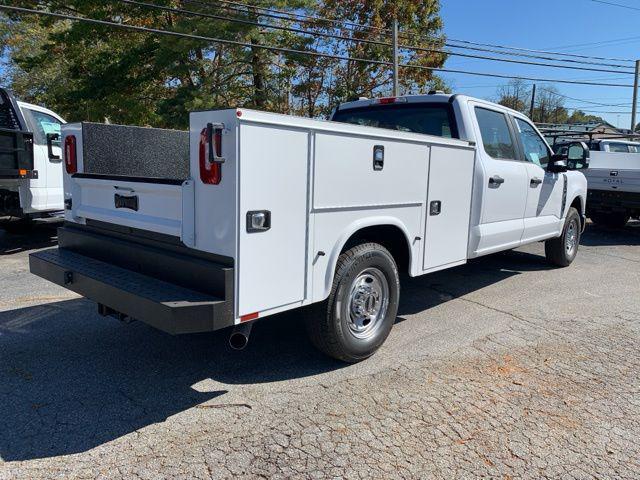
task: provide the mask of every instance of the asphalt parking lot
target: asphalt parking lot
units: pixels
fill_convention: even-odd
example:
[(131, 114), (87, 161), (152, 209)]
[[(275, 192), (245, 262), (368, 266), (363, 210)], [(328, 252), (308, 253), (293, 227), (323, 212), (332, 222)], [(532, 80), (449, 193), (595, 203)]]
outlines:
[(640, 222), (634, 222), (621, 231), (587, 228), (578, 257), (569, 269), (552, 269), (545, 263), (542, 244), (480, 259), (462, 267), (414, 279), (405, 278), (398, 321), (381, 351), (364, 363), (348, 367), (317, 354), (307, 341), (300, 320), (306, 311), (288, 313), (257, 324), (247, 350), (235, 353), (226, 347), (227, 333), (171, 337), (139, 323), (127, 324), (97, 316), (95, 305), (28, 273), (28, 253), (55, 244), (55, 229), (42, 226), (28, 236), (0, 236), (0, 478), (225, 478), (233, 476), (252, 478), (409, 478), (640, 478)]

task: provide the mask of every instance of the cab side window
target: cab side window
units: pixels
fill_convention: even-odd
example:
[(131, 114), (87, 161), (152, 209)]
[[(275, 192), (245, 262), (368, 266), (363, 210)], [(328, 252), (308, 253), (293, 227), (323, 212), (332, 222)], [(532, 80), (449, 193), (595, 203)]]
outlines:
[(526, 161), (533, 163), (545, 169), (550, 159), (550, 151), (546, 143), (537, 132), (529, 123), (515, 117), (515, 121), (524, 151)]
[(476, 107), (475, 112), (482, 139), (485, 152), (495, 159), (507, 159), (514, 160), (517, 158), (514, 140), (512, 137), (505, 114), (483, 108)]
[[(40, 145), (46, 145), (46, 135), (50, 133), (53, 134), (55, 133), (60, 134), (61, 130), (61, 122), (52, 116), (42, 112), (28, 109), (23, 109), (23, 113), (28, 124), (34, 135), (35, 142)], [(54, 145), (59, 146), (59, 140), (53, 143)]]

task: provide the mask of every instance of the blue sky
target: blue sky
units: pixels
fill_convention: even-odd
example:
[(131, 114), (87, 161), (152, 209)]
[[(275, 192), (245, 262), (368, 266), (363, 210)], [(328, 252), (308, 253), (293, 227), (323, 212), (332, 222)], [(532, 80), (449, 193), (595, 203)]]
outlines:
[[(631, 59), (640, 58), (640, 0), (606, 0), (611, 2), (630, 6), (638, 10), (617, 7), (591, 0), (441, 0), (441, 13), (448, 38), (585, 55)], [(449, 57), (445, 67), (502, 74), (629, 84), (633, 83), (633, 75), (570, 70), (513, 64), (456, 57)], [(617, 107), (600, 107), (574, 100), (567, 100), (567, 106), (581, 106), (601, 116), (613, 124), (628, 129), (630, 125), (630, 113), (599, 114), (595, 111), (630, 112), (632, 88), (618, 88), (555, 84), (560, 93), (577, 99), (608, 104), (625, 104)], [(497, 87), (508, 80), (453, 74), (442, 74), (443, 78), (452, 86), (455, 92), (491, 99), (495, 97)], [(602, 44), (574, 46), (594, 42), (610, 42)], [(610, 41), (624, 39), (615, 43)]]

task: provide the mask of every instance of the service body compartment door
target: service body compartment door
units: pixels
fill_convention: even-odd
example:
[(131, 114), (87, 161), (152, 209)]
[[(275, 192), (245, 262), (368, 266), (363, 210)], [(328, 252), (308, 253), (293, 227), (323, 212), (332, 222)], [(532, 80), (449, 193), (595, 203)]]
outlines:
[[(302, 301), (305, 297), (307, 226), (308, 212), (308, 198), (309, 132), (289, 127), (265, 124), (241, 123), (240, 132), (240, 180), (238, 273), (238, 316), (269, 310)], [(262, 218), (266, 223), (263, 229), (255, 229), (250, 224), (252, 212), (257, 215), (264, 214)]]
[(425, 272), (442, 268), (466, 261), (468, 241), (475, 152), (470, 149), (453, 149), (449, 147), (431, 146), (426, 213), (425, 252), (424, 250), (423, 268)]

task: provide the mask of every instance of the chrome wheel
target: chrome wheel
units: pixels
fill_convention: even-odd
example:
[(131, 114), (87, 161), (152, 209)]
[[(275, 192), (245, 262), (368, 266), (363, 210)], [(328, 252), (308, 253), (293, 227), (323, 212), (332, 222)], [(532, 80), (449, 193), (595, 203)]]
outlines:
[(573, 256), (573, 255), (577, 249), (579, 240), (579, 228), (575, 219), (572, 219), (568, 225), (566, 234), (565, 239), (565, 247), (567, 256)]
[(382, 324), (387, 311), (389, 300), (389, 284), (384, 274), (378, 268), (368, 268), (359, 274), (352, 283), (350, 291), (349, 304), (349, 329), (353, 336), (359, 339), (368, 339), (375, 335)]

